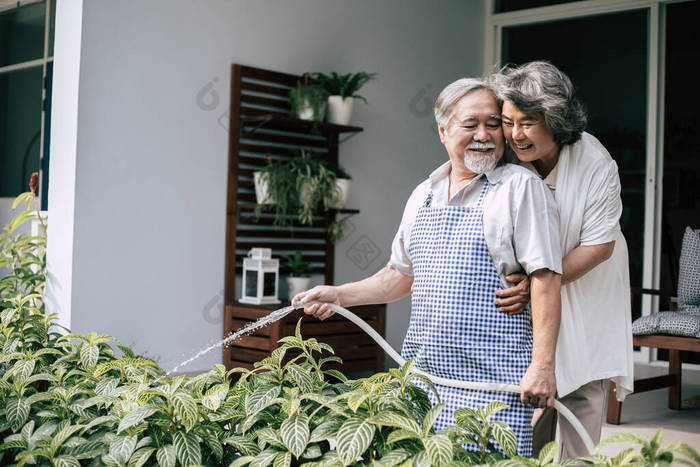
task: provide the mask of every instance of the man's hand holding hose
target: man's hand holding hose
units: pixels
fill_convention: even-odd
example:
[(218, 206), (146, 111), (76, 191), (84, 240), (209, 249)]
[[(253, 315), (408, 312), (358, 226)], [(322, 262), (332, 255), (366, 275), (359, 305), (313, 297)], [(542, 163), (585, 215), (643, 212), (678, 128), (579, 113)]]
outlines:
[(388, 303), (401, 299), (410, 292), (414, 277), (402, 274), (395, 269), (387, 266), (383, 268), (374, 275), (360, 281), (344, 284), (340, 286), (318, 286), (296, 295), (292, 300), (293, 305), (299, 302), (305, 303), (304, 312), (313, 315), (319, 319), (324, 320), (331, 316), (334, 312), (328, 307), (327, 303), (333, 303), (346, 308), (354, 306), (371, 304)]

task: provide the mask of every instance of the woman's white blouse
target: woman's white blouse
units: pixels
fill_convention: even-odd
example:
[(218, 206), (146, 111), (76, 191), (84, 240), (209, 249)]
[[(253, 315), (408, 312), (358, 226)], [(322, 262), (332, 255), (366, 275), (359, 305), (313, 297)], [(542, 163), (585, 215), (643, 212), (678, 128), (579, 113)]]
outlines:
[[(561, 254), (558, 228), (559, 224), (555, 202), (550, 191), (539, 178), (526, 169), (512, 164), (501, 164), (485, 175), (491, 185), (483, 200), (484, 215), (483, 219), (485, 240), (497, 271), (505, 287), (507, 283), (504, 277), (512, 273), (525, 271), (529, 274), (543, 268), (561, 273)], [(437, 169), (413, 191), (406, 205), (400, 225), (392, 244), (392, 253), (388, 265), (405, 275), (413, 276), (413, 271), (409, 253), (410, 235), (418, 210), (424, 203), (429, 193), (433, 192), (432, 206), (438, 207), (451, 206), (472, 206), (477, 202), (484, 182), (484, 176), (477, 176), (449, 200), (449, 176), (451, 165), (449, 161)]]
[(563, 147), (555, 171), (544, 181), (549, 185), (555, 184), (554, 194), (559, 210), (561, 246), (564, 257), (579, 245), (588, 246), (616, 241), (612, 257), (597, 266), (579, 279), (562, 287), (562, 316), (556, 355), (556, 372), (558, 395), (562, 397), (591, 381), (611, 378), (617, 383), (617, 397), (620, 401), (633, 390), (633, 354), (631, 324), (629, 271), (627, 245), (619, 226), (619, 220), (622, 212), (621, 189), (617, 165), (600, 142), (590, 134), (583, 133), (582, 138), (574, 144)]

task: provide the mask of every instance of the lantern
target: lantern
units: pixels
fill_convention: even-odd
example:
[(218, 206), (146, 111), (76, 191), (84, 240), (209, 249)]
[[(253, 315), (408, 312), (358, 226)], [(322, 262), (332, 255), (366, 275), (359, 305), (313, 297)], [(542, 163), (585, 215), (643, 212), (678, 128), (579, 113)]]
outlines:
[(279, 259), (271, 259), (271, 249), (267, 248), (252, 248), (243, 262), (242, 296), (239, 302), (253, 304), (277, 304), (281, 302), (278, 299), (278, 291)]

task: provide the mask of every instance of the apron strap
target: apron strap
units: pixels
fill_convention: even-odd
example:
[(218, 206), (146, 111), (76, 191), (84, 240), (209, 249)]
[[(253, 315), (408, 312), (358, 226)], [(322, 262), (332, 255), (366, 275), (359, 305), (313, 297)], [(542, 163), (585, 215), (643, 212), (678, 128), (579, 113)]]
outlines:
[[(483, 200), (489, 188), (489, 184), (488, 180), (484, 174), (484, 186), (483, 186), (476, 204), (477, 207), (481, 207), (483, 203)], [(424, 202), (424, 207), (429, 208), (432, 202), (433, 196), (433, 191), (431, 190), (427, 196)]]
[(477, 207), (481, 207), (485, 196), (488, 191), (489, 187), (489, 183), (487, 178), (484, 174), (484, 184), (481, 191), (479, 198), (476, 205)]

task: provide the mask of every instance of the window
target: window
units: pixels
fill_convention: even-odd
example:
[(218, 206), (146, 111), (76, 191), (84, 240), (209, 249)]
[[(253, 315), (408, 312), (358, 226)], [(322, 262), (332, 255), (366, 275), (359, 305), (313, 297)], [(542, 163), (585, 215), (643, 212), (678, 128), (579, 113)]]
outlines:
[(494, 13), (501, 13), (539, 7), (549, 6), (572, 2), (577, 0), (495, 0), (494, 5)]
[[(14, 197), (28, 188), (28, 181), (32, 172), (42, 172), (42, 184), (40, 194), (45, 191), (48, 181), (48, 144), (47, 131), (49, 123), (50, 87), (45, 87), (45, 83), (50, 82), (53, 57), (53, 35), (55, 19), (55, 0), (0, 0), (0, 198)], [(42, 208), (46, 208), (46, 196), (42, 196)]]

